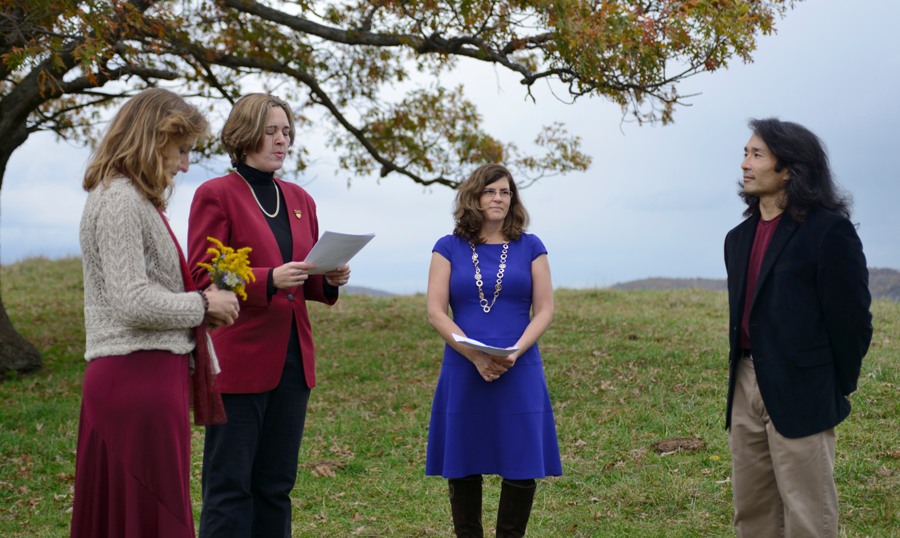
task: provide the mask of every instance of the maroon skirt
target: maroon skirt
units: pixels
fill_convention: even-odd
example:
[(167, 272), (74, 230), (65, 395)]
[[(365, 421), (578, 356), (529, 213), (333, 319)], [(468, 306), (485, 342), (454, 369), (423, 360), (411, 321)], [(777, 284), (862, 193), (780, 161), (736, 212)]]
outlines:
[(71, 538), (97, 538), (112, 537), (145, 538), (156, 537), (193, 538), (195, 534), (190, 492), (189, 357), (164, 351), (138, 351), (128, 355), (96, 358), (88, 363), (85, 371), (77, 448), (73, 515)]

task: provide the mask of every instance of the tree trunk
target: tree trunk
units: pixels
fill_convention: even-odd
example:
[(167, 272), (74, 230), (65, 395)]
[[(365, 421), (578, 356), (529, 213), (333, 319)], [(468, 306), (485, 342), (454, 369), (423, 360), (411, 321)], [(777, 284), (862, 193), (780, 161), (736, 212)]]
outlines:
[[(12, 371), (23, 373), (42, 368), (42, 357), (35, 347), (16, 331), (6, 312), (5, 308), (0, 295), (0, 382)], [(24, 143), (28, 136), (28, 132), (23, 122), (12, 126), (7, 125), (6, 119), (0, 112), (0, 139), (0, 188), (2, 188), (5, 171), (12, 152)]]
[(11, 371), (23, 373), (42, 368), (42, 357), (35, 347), (16, 331), (6, 313), (1, 296), (0, 299), (0, 382)]

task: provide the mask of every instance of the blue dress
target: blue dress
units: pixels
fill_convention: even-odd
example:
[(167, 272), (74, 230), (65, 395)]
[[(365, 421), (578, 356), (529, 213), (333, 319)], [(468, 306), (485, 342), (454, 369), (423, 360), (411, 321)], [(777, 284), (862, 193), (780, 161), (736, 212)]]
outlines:
[[(562, 470), (554, 419), (538, 346), (534, 345), (519, 357), (514, 367), (492, 383), (484, 381), (473, 364), (449, 346), (445, 345), (443, 363), (434, 398), (427, 447), (426, 474), (454, 478), (477, 474), (496, 474), (508, 479), (522, 480), (562, 475)], [(471, 338), (493, 346), (504, 347), (513, 346), (530, 322), (532, 299), (531, 263), (534, 259), (547, 252), (540, 239), (530, 234), (524, 234), (509, 244), (507, 262), (500, 294), (489, 313), (485, 313), (480, 305), (470, 244), (458, 236), (449, 235), (439, 239), (433, 250), (451, 262), (449, 303), (455, 323)], [(493, 296), (502, 244), (477, 245), (485, 298), (490, 302)]]

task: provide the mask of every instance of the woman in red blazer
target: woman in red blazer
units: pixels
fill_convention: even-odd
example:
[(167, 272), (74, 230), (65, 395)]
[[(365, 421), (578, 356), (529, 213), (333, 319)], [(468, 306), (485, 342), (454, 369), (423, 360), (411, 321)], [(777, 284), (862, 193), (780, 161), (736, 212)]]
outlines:
[(309, 391), (315, 384), (315, 353), (306, 300), (335, 304), (339, 287), (349, 282), (349, 265), (323, 275), (308, 275), (313, 266), (302, 262), (318, 238), (316, 207), (310, 195), (301, 187), (275, 178), (295, 137), (294, 118), (287, 102), (266, 94), (248, 94), (236, 102), (220, 135), (236, 172), (204, 182), (195, 193), (189, 217), (189, 247), (193, 277), (200, 286), (209, 285), (209, 274), (196, 263), (207, 260), (208, 237), (213, 237), (234, 248), (251, 247), (250, 260), (256, 280), (246, 284), (247, 299), (241, 302), (241, 315), (234, 325), (211, 332), (222, 371), (216, 381), (222, 393), (228, 422), (206, 428), (202, 476), (203, 503), (199, 536), (291, 536), (291, 492), (296, 476)]

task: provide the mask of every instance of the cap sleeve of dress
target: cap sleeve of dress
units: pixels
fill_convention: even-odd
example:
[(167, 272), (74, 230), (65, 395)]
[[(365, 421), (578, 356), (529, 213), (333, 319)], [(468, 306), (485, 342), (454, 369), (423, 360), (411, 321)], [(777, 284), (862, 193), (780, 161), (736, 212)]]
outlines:
[(452, 252), (454, 244), (457, 242), (453, 235), (447, 235), (440, 238), (436, 243), (432, 251), (439, 254), (449, 261), (452, 259)]
[(532, 261), (542, 254), (547, 254), (547, 249), (539, 238), (535, 235), (525, 233), (523, 236), (524, 241), (530, 250), (531, 259)]

